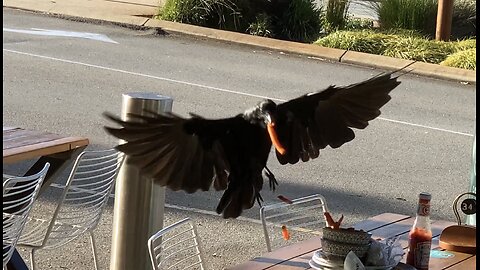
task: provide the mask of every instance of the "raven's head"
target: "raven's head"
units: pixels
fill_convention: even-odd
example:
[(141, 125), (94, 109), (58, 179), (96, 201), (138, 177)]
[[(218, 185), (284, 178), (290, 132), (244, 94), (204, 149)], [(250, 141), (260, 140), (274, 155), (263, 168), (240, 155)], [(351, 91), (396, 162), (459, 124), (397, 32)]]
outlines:
[(256, 124), (260, 125), (265, 128), (266, 128), (268, 124), (275, 122), (276, 107), (276, 103), (269, 99), (266, 99), (257, 104), (256, 106), (248, 110), (244, 114), (244, 118), (250, 122)]
[(259, 125), (267, 130), (271, 140), (277, 151), (281, 154), (285, 154), (286, 150), (281, 144), (276, 133), (275, 128), (277, 105), (272, 100), (268, 99), (261, 102), (251, 109), (246, 111), (243, 116), (246, 120), (253, 124)]

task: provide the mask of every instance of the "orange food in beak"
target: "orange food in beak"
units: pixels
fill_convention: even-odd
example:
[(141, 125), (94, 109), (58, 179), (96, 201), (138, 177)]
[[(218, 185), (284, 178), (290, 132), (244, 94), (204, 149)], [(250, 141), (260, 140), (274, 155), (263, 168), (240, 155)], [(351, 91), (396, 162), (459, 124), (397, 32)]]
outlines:
[(282, 155), (284, 155), (286, 152), (285, 148), (282, 146), (275, 131), (274, 124), (273, 122), (267, 125), (267, 130), (271, 139), (272, 143), (278, 152)]

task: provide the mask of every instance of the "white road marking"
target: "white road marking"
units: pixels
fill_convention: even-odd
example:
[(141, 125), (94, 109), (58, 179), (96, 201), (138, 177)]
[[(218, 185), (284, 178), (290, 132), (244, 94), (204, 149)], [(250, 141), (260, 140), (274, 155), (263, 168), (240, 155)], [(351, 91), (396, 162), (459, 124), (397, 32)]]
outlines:
[(70, 37), (81, 38), (101, 41), (105, 42), (118, 44), (119, 43), (102, 34), (83, 32), (66, 31), (60, 30), (55, 30), (35, 28), (31, 28), (31, 30), (23, 29), (19, 29), (5, 28), (4, 26), (3, 31), (10, 32), (26, 34), (37, 35), (49, 36)]
[(403, 124), (413, 126), (424, 128), (426, 128), (439, 131), (451, 133), (461, 135), (473, 137), (473, 134), (470, 134), (462, 132), (455, 131), (439, 128), (417, 124), (407, 122), (396, 120), (379, 117), (376, 119), (378, 119), (395, 123)]
[(270, 99), (281, 102), (286, 101), (279, 99), (265, 96), (246, 93), (215, 87), (198, 84), (189, 82), (172, 79), (151, 75), (140, 73), (122, 70), (114, 68), (107, 67), (91, 64), (75, 61), (46, 56), (28, 53), (12, 50), (7, 49), (3, 49), (3, 51), (24, 55), (46, 59), (50, 60), (79, 65), (96, 68), (111, 71), (132, 75), (144, 77), (149, 78), (181, 84), (192, 86), (199, 87), (211, 90), (229, 93), (247, 96), (265, 99)]
[[(253, 94), (221, 88), (178, 80), (162, 77), (129, 71), (113, 68), (103, 66), (64, 59), (53, 57), (29, 53), (17, 51), (15, 50), (3, 49), (4, 52), (8, 52), (23, 55), (56, 61), (66, 63), (73, 64), (95, 68), (111, 71), (132, 75), (160, 80), (175, 83), (192, 86), (198, 87), (211, 90), (245, 96), (247, 96), (265, 99), (269, 99), (280, 102), (284, 102), (287, 100), (282, 99)], [(460, 135), (473, 137), (473, 134), (456, 131), (445, 129), (413, 123), (397, 120), (379, 117), (377, 119), (399, 124), (407, 125), (417, 127), (455, 134)]]

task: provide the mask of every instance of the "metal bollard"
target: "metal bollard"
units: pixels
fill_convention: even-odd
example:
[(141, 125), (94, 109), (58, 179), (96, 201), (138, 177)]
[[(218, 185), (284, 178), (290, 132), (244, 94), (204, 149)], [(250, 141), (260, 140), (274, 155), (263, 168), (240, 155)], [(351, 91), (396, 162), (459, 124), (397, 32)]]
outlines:
[[(141, 176), (138, 169), (128, 164), (128, 156), (126, 156), (124, 164), (119, 172), (116, 184), (115, 191), (112, 243), (110, 266), (110, 270), (152, 269), (148, 253), (147, 241), (150, 236), (163, 227), (165, 192), (165, 188), (157, 185), (152, 181)], [(153, 93), (146, 93), (136, 92), (122, 95), (122, 119), (127, 121), (132, 120), (127, 117), (127, 113), (144, 114), (144, 110), (159, 112), (171, 112), (173, 100), (169, 97), (164, 96)]]

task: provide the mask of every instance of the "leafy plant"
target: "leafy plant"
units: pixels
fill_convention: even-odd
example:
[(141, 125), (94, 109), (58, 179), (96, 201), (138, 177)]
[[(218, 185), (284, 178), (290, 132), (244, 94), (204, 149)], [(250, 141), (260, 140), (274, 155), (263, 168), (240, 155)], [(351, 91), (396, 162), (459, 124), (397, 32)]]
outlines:
[(373, 20), (365, 18), (357, 18), (349, 16), (347, 16), (346, 22), (344, 28), (346, 30), (358, 30), (373, 29), (374, 27)]
[(160, 11), (158, 17), (161, 19), (204, 26), (241, 32), (247, 32), (256, 35), (266, 36), (295, 41), (304, 42), (311, 42), (317, 39), (320, 33), (322, 27), (321, 17), (322, 13), (321, 9), (316, 7), (315, 0), (166, 0), (164, 7)]
[(381, 32), (387, 34), (391, 35), (395, 35), (400, 37), (409, 38), (407, 37), (419, 38), (428, 39), (428, 36), (427, 36), (416, 30), (406, 29), (398, 28), (395, 28), (391, 29), (386, 29)]
[(476, 48), (476, 39), (474, 38), (470, 38), (472, 39), (467, 39), (458, 41), (454, 43), (454, 46), (456, 51), (460, 51), (469, 49)]
[(272, 25), (271, 18), (268, 14), (264, 13), (259, 13), (256, 17), (255, 21), (249, 25), (247, 29), (248, 33), (254, 35), (267, 37), (271, 37), (273, 33), (272, 30)]
[(462, 38), (476, 36), (476, 0), (455, 0), (453, 5), (452, 24), (452, 38)]
[(311, 42), (315, 40), (319, 37), (322, 26), (322, 9), (316, 5), (314, 0), (291, 0), (286, 10), (280, 16), (276, 17), (275, 27), (276, 37), (289, 40), (303, 42)]
[(475, 47), (470, 49), (464, 50), (456, 52), (450, 55), (443, 61), (439, 64), (442, 65), (447, 66), (467, 69), (476, 70), (476, 51)]
[(416, 30), (433, 37), (435, 35), (436, 15), (438, 7), (437, 4), (437, 0), (382, 0), (378, 2), (372, 2), (372, 6), (379, 19), (380, 25), (383, 29), (387, 29), (398, 28)]
[(335, 29), (344, 29), (347, 22), (348, 9), (350, 0), (328, 0), (326, 9), (325, 14), (325, 18), (326, 26), (329, 30), (329, 32)]
[(229, 0), (210, 0), (210, 7), (212, 11), (207, 19), (207, 26), (222, 29), (238, 31), (242, 31), (246, 26), (242, 21), (242, 15), (241, 11), (233, 1)]
[(383, 55), (399, 58), (413, 60), (421, 61), (429, 63), (433, 63), (437, 64), (444, 60), (449, 54), (454, 52), (455, 50), (454, 44), (450, 42), (445, 42), (430, 40), (422, 38), (412, 37), (403, 37), (403, 38), (392, 40), (387, 44), (387, 48), (383, 53)]
[(245, 30), (246, 26), (242, 19), (241, 11), (235, 3), (230, 0), (167, 0), (163, 8), (158, 15), (160, 19), (184, 23), (230, 30), (241, 30), (242, 26)]
[(369, 30), (364, 30), (362, 31), (339, 31), (332, 33), (327, 36), (320, 39), (314, 43), (322, 46), (362, 52), (376, 54), (381, 54), (385, 51), (386, 47), (388, 41), (392, 39), (397, 39), (396, 35), (390, 35), (381, 33), (377, 33), (373, 31)]
[(205, 25), (206, 19), (210, 12), (212, 12), (209, 7), (206, 0), (167, 0), (159, 13), (159, 18), (165, 20), (198, 25)]
[[(417, 32), (410, 30), (402, 30), (398, 29), (381, 32), (371, 30), (353, 31), (339, 31), (332, 33), (325, 37), (319, 39), (314, 43), (322, 46), (382, 55), (398, 58), (413, 60), (445, 65), (468, 68), (475, 68), (475, 64), (471, 63), (475, 61), (475, 54), (471, 51), (476, 49), (476, 39), (469, 39), (451, 42), (442, 42), (428, 39)], [(466, 61), (462, 64), (458, 62)], [(447, 62), (446, 58), (450, 58)]]

